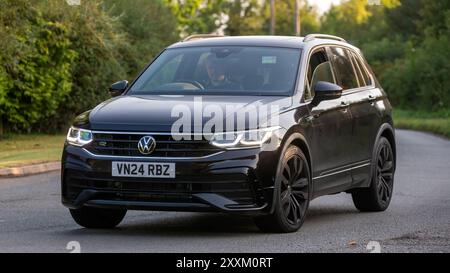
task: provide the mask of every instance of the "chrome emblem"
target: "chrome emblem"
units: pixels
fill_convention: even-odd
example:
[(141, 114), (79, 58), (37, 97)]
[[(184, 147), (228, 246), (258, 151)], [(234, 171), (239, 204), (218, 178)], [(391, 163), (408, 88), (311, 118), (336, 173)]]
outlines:
[(138, 149), (140, 153), (144, 155), (148, 155), (152, 153), (155, 150), (156, 146), (156, 142), (154, 138), (150, 136), (145, 136), (141, 138), (138, 143)]

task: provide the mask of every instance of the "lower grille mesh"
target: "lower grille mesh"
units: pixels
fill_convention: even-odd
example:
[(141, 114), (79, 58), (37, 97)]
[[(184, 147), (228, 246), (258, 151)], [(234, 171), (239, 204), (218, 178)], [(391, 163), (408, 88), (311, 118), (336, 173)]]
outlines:
[(255, 204), (255, 192), (251, 184), (244, 175), (221, 175), (216, 178), (212, 177), (208, 177), (209, 180), (214, 182), (207, 182), (205, 178), (198, 177), (196, 180), (181, 181), (161, 181), (155, 180), (150, 182), (137, 179), (125, 179), (89, 178), (75, 172), (72, 172), (66, 175), (65, 188), (65, 196), (71, 200), (75, 200), (80, 193), (85, 189), (90, 189), (99, 191), (100, 195), (110, 200), (137, 201), (151, 201), (182, 202), (193, 202), (192, 198), (192, 194), (199, 193), (217, 193), (238, 203), (244, 205)]

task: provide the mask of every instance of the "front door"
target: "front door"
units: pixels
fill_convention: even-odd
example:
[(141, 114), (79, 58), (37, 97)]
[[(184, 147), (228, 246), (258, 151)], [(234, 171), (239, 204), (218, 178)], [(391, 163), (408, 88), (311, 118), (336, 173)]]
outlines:
[[(314, 168), (313, 175), (314, 189), (315, 195), (320, 195), (334, 192), (351, 185), (351, 171), (344, 168), (351, 163), (351, 157), (350, 150), (351, 146), (352, 124), (352, 117), (346, 97), (344, 96), (338, 99), (323, 101), (318, 104), (310, 107), (311, 112), (309, 117), (313, 131), (312, 144), (313, 154), (313, 164)], [(314, 98), (314, 85), (319, 81), (323, 81), (337, 83), (337, 78), (325, 49), (322, 48), (312, 54), (309, 62), (308, 71), (308, 81), (307, 86), (310, 98)]]

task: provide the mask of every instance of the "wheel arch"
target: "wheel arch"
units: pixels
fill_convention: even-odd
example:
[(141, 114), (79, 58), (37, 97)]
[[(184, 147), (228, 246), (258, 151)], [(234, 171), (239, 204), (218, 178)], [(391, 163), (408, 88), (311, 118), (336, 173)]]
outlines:
[[(277, 165), (276, 175), (281, 167), (282, 160), (281, 159), (290, 145), (293, 145), (299, 148), (304, 154), (307, 160), (307, 163), (310, 170), (311, 182), (310, 189), (310, 196), (314, 195), (313, 194), (313, 187), (312, 178), (313, 174), (312, 161), (311, 155), (310, 148), (306, 139), (302, 133), (298, 132), (292, 132), (285, 137), (282, 143), (281, 147), (282, 147)], [(273, 213), (274, 209), (274, 206), (278, 192), (278, 185), (279, 181), (275, 177), (273, 194), (272, 199), (271, 207), (270, 209), (270, 213)]]
[[(376, 144), (380, 137), (385, 137), (389, 142), (392, 148), (394, 155), (394, 160), (396, 163), (397, 159), (397, 154), (395, 136), (395, 131), (391, 124), (387, 123), (385, 123), (381, 125), (376, 138), (375, 142)], [(375, 150), (375, 146), (374, 144), (374, 148)]]
[(309, 145), (307, 143), (303, 135), (299, 134), (299, 136), (293, 139), (292, 140), (291, 142), (287, 144), (287, 147), (291, 145), (294, 145), (301, 149), (302, 151), (305, 155), (308, 162), (307, 162), (310, 169), (312, 175), (312, 163)]

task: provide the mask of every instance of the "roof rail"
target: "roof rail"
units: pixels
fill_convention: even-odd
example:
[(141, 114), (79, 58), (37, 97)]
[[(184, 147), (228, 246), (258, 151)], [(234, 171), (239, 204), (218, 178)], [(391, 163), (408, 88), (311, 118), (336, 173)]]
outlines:
[(195, 35), (191, 35), (185, 38), (182, 42), (185, 42), (200, 39), (212, 38), (219, 37), (224, 37), (224, 35), (214, 34), (193, 34)]
[(307, 42), (311, 41), (315, 39), (330, 39), (339, 41), (344, 42), (346, 42), (346, 40), (340, 37), (331, 35), (323, 34), (309, 34), (304, 38), (303, 42)]

